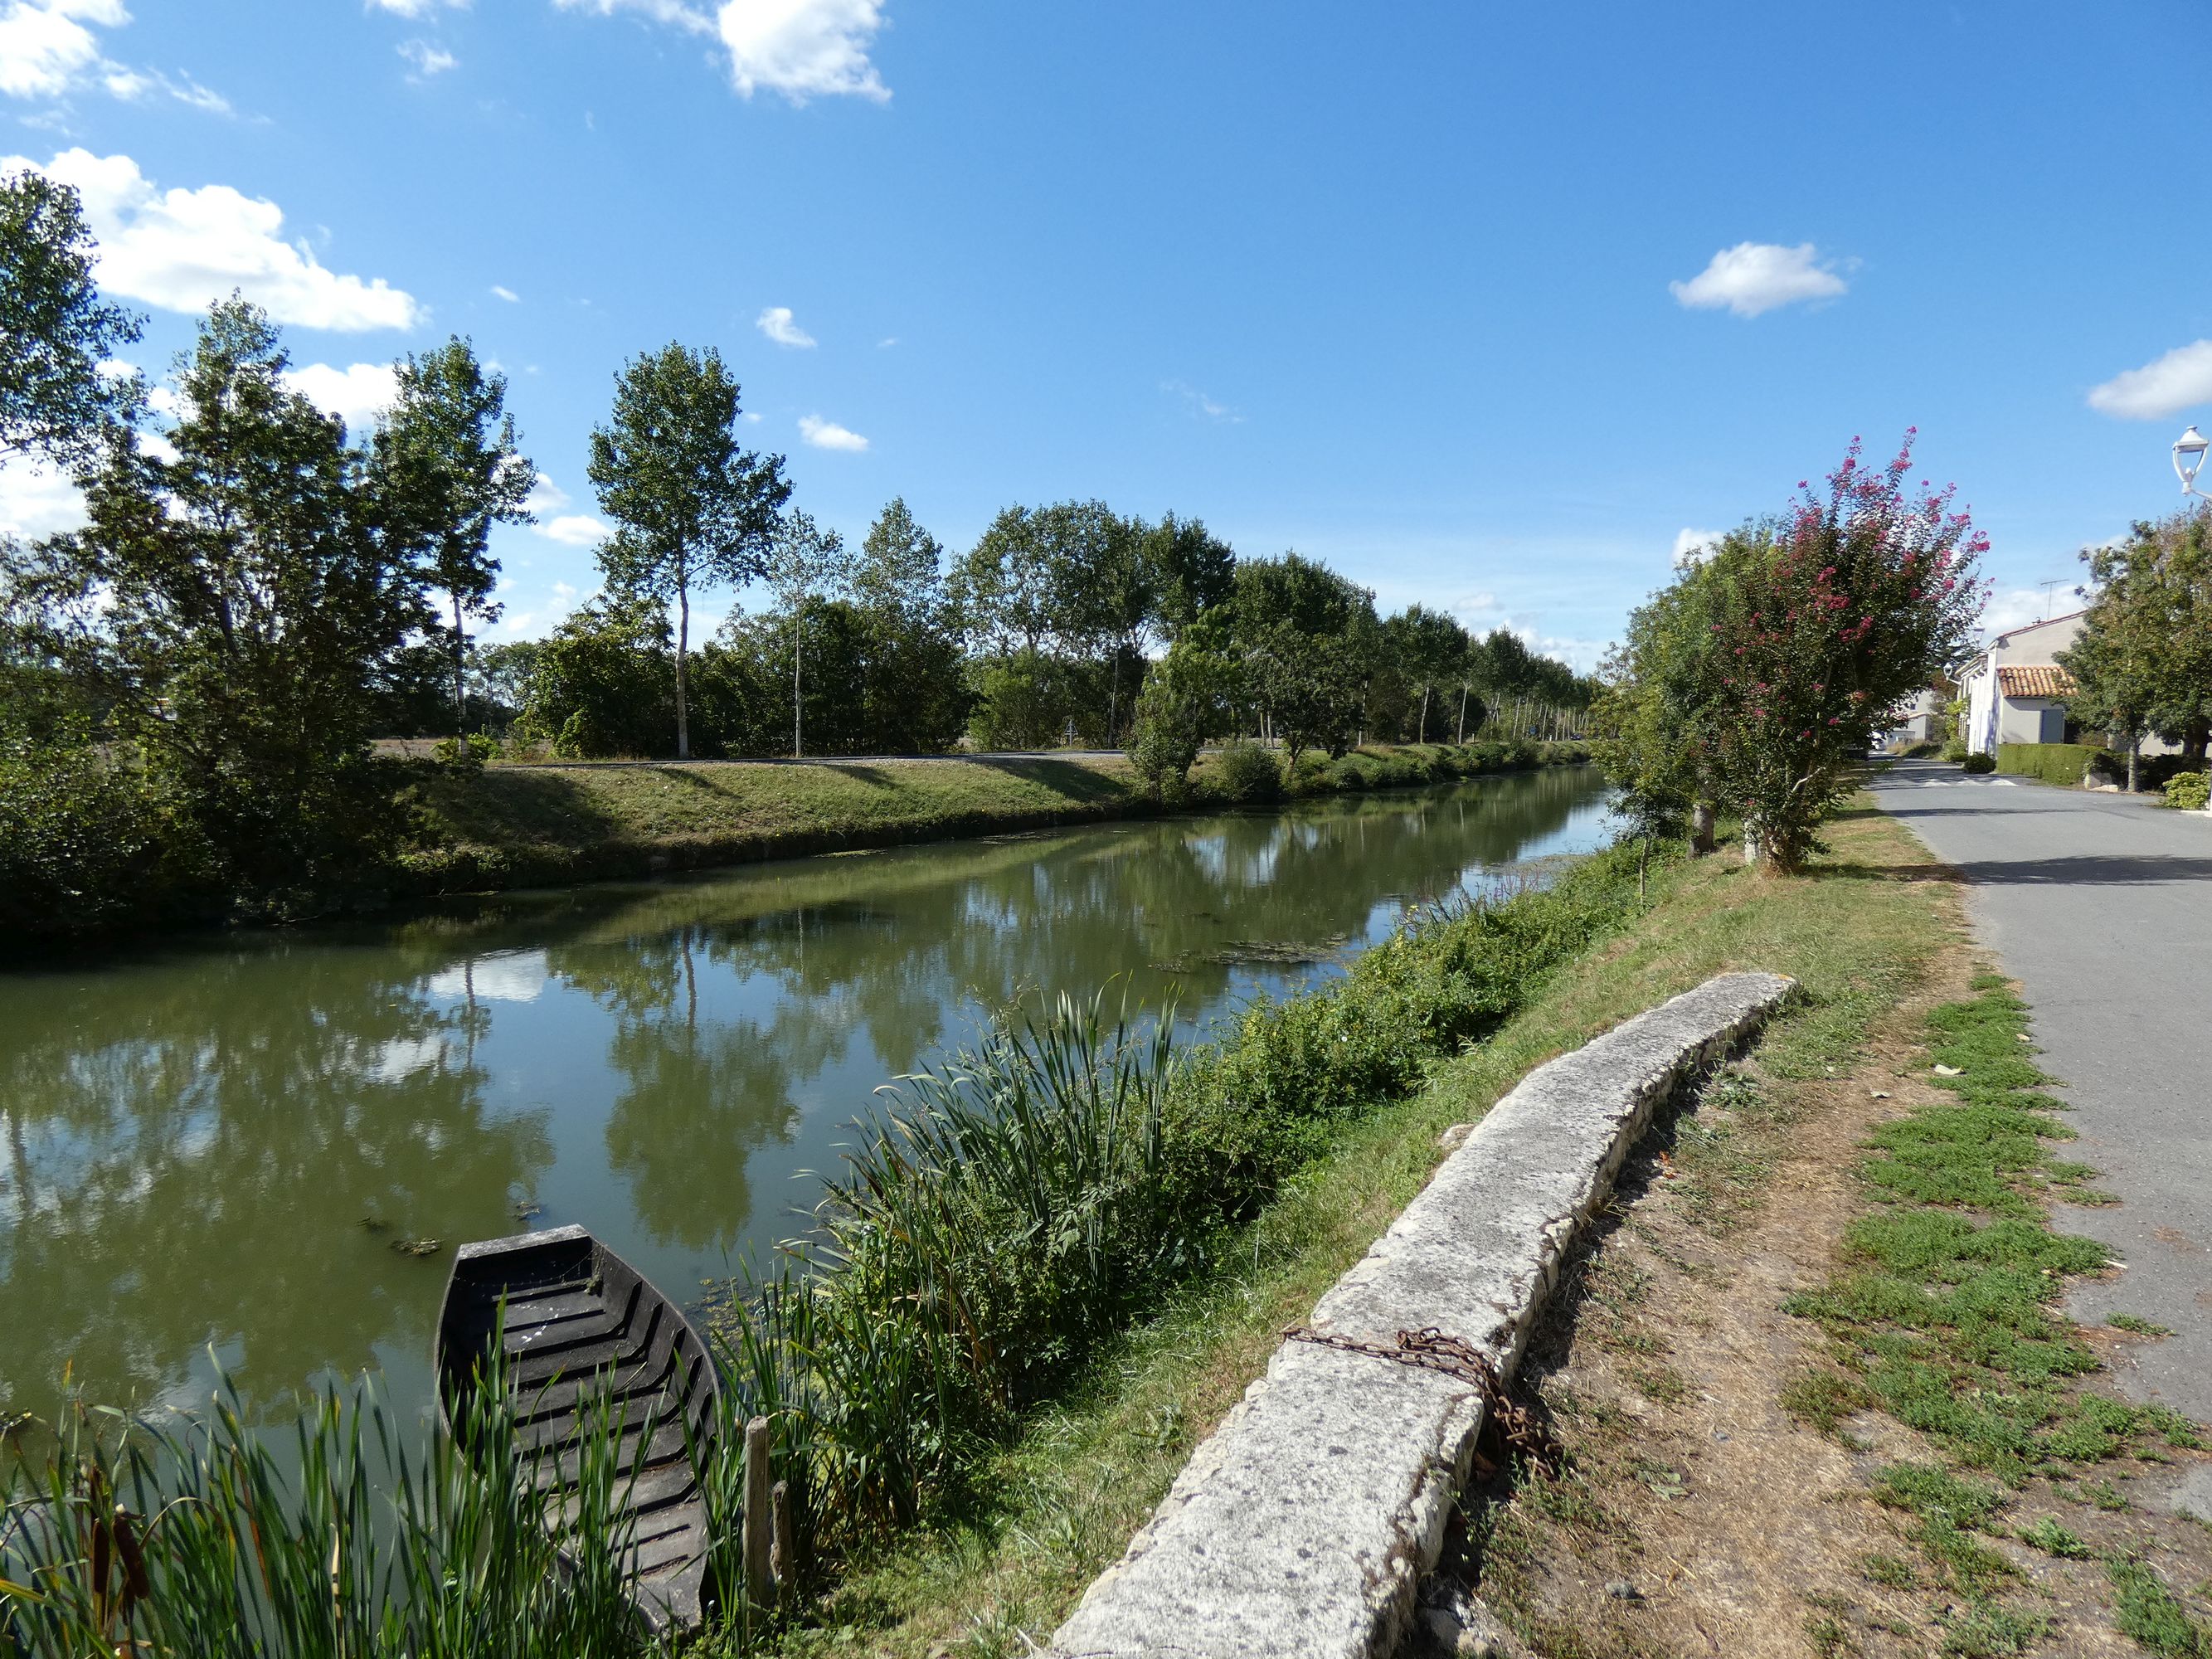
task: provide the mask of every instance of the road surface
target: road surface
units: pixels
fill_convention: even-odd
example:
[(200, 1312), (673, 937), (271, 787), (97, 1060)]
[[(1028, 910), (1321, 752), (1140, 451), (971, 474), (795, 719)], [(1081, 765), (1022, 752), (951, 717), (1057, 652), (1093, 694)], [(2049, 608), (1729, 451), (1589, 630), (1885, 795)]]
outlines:
[(2060, 1079), (2080, 1139), (2059, 1154), (2093, 1165), (2121, 1206), (2060, 1210), (2060, 1226), (2102, 1242), (2127, 1266), (2112, 1279), (2084, 1285), (2071, 1303), (2076, 1318), (2095, 1325), (2114, 1310), (2136, 1314), (2175, 1329), (2171, 1339), (2126, 1345), (2134, 1362), (2118, 1378), (2125, 1390), (2212, 1422), (2212, 817), (2165, 809), (2145, 799), (1960, 773), (1954, 765), (1899, 763), (1874, 786), (1878, 801), (1972, 883), (1966, 897), (1978, 937), (2022, 984), (2043, 1065)]

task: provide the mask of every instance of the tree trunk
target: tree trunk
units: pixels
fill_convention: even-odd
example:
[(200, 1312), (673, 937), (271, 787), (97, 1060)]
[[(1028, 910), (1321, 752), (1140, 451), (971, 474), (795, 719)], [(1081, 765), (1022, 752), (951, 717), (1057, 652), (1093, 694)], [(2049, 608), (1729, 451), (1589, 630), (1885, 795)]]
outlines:
[(465, 749), (467, 742), (465, 668), (465, 641), (461, 595), (456, 589), (453, 593), (455, 640), (455, 658), (454, 665), (457, 717), (456, 733), (459, 740)]
[(678, 738), (678, 759), (689, 759), (687, 691), (686, 671), (688, 649), (688, 590), (684, 585), (678, 584), (679, 622), (676, 667), (676, 698)]
[(1118, 705), (1120, 658), (1118, 641), (1114, 651), (1109, 698), (1109, 714), (1106, 737), (1106, 747), (1117, 747), (1115, 739), (1118, 728)]
[(2206, 757), (2208, 734), (2208, 722), (2202, 719), (2190, 720), (2184, 727), (2183, 760), (2188, 769), (2204, 769)]
[(1417, 743), (1425, 744), (1425, 719), (1431, 696), (1431, 688), (1425, 684), (1423, 693), (1417, 735)]
[(1457, 721), (1457, 743), (1463, 744), (1466, 739), (1465, 722), (1468, 689), (1463, 685)]
[(1692, 851), (1697, 856), (1708, 855), (1715, 850), (1716, 842), (1715, 823), (1717, 811), (1711, 802), (1699, 801), (1692, 805), (1690, 816), (1690, 837)]
[(2139, 771), (2140, 735), (2131, 733), (2129, 744), (2126, 786), (2127, 793), (2132, 794), (2139, 793)]
[(793, 754), (795, 758), (803, 757), (803, 741), (801, 678), (803, 643), (800, 629), (800, 620), (803, 615), (803, 605), (794, 606), (793, 636), (794, 671), (793, 674), (794, 724)]

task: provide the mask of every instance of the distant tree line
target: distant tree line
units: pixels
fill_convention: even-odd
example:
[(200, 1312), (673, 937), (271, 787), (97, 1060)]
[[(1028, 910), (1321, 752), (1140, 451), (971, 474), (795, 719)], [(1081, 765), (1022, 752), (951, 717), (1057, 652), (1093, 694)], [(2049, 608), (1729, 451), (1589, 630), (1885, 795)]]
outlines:
[[(485, 644), (499, 611), (493, 528), (528, 523), (535, 469), (521, 448), (501, 376), (459, 337), (396, 365), (396, 398), (368, 433), (354, 434), (296, 390), (282, 338), (264, 314), (237, 297), (213, 307), (173, 374), (175, 402), (157, 422), (142, 378), (112, 368), (138, 320), (98, 299), (92, 241), (74, 191), (27, 172), (0, 179), (0, 457), (61, 467), (84, 489), (83, 527), (29, 543), (0, 542), (0, 924), (67, 915), (76, 927), (144, 909), (148, 896), (290, 914), (341, 895), (410, 833), (402, 780), (374, 754), (375, 737), (444, 733), (462, 763), (487, 733), (514, 733), (568, 756), (846, 754), (1054, 745), (1129, 746), (1149, 776), (1171, 788), (1206, 741), (1235, 735), (1336, 756), (1358, 741), (1469, 737), (1489, 723), (1529, 738), (1565, 735), (1596, 689), (1502, 630), (1482, 641), (1425, 606), (1378, 619), (1370, 593), (1299, 555), (1243, 560), (1196, 520), (1128, 518), (1095, 501), (1005, 509), (966, 553), (950, 554), (894, 500), (854, 550), (793, 506), (782, 458), (744, 447), (740, 388), (716, 352), (672, 344), (624, 365), (607, 420), (591, 434), (587, 471), (611, 531), (597, 550), (602, 589), (542, 641)], [(695, 602), (741, 591), (770, 597), (697, 641)]]

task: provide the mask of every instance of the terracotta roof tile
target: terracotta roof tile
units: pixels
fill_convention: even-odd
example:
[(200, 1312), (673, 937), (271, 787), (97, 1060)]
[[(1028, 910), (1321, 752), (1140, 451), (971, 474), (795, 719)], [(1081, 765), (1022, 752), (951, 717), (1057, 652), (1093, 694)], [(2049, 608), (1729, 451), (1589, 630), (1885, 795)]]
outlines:
[(2073, 695), (2076, 689), (2073, 677), (2063, 668), (2053, 665), (2000, 665), (1996, 671), (2001, 695), (2013, 698), (2049, 699), (2063, 698)]

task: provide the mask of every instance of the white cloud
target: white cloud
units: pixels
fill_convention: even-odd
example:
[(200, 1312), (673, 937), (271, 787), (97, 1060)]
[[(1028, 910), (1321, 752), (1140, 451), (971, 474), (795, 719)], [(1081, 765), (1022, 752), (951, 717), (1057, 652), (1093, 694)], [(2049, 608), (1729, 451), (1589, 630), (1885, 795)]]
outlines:
[(520, 303), (520, 295), (501, 284), (493, 284), (489, 290), (493, 296), (508, 303)]
[(412, 80), (425, 81), (457, 67), (459, 61), (454, 55), (423, 40), (411, 39), (399, 44), (396, 50), (402, 58), (413, 66)]
[(853, 453), (865, 452), (870, 446), (866, 437), (835, 422), (827, 421), (817, 416), (810, 415), (800, 418), (799, 424), (804, 441), (811, 446), (829, 450)]
[(570, 503), (571, 497), (546, 474), (540, 472), (536, 475), (532, 489), (524, 501), (525, 508), (541, 520), (557, 514)]
[(67, 476), (58, 471), (37, 467), (20, 460), (0, 467), (0, 535), (29, 539), (76, 528), (85, 521), (82, 495)]
[[(78, 190), (99, 248), (99, 279), (103, 288), (116, 295), (181, 312), (195, 313), (237, 289), (281, 323), (343, 331), (411, 327), (426, 315), (416, 299), (380, 277), (371, 281), (329, 270), (304, 244), (282, 240), (283, 212), (274, 204), (220, 185), (160, 191), (126, 155), (99, 158), (81, 148), (58, 154), (42, 171)], [(33, 166), (25, 157), (0, 158), (0, 173)]]
[(2092, 408), (2121, 418), (2145, 420), (2164, 418), (2196, 404), (2212, 402), (2212, 340), (2203, 339), (2171, 350), (2145, 366), (2122, 373), (2090, 391), (2087, 400)]
[(743, 417), (747, 422), (757, 424), (763, 421), (763, 416), (756, 411), (743, 411)]
[(99, 41), (90, 28), (121, 27), (131, 20), (121, 0), (9, 0), (0, 13), (0, 93), (21, 98), (54, 98), (64, 94), (82, 76), (103, 64)]
[(890, 349), (895, 347), (898, 344), (898, 337), (887, 337), (879, 341), (878, 349)]
[(538, 526), (538, 533), (563, 545), (576, 547), (592, 546), (605, 538), (611, 532), (604, 522), (589, 514), (568, 514), (552, 517)]
[(1846, 293), (1847, 284), (1831, 265), (1820, 263), (1816, 247), (1809, 242), (1792, 247), (1747, 241), (1718, 252), (1703, 271), (1687, 282), (1671, 282), (1668, 288), (1680, 304), (1687, 308), (1724, 308), (1747, 319), (1787, 304), (1833, 298)]
[(1674, 568), (1679, 570), (1701, 562), (1724, 537), (1722, 532), (1686, 527), (1678, 532), (1674, 542), (1672, 561)]
[(368, 0), (371, 9), (380, 9), (412, 21), (433, 14), (441, 5), (456, 9), (465, 9), (470, 0)]
[(398, 393), (396, 370), (391, 364), (356, 363), (343, 369), (318, 363), (287, 373), (285, 380), (324, 410), (339, 416), (351, 430), (363, 428), (390, 407)]
[(781, 346), (795, 349), (811, 349), (817, 344), (816, 340), (795, 324), (793, 312), (788, 307), (771, 307), (763, 310), (756, 320), (756, 325), (767, 338)]
[(112, 96), (125, 101), (137, 101), (158, 90), (186, 105), (210, 113), (227, 115), (234, 112), (229, 100), (185, 75), (180, 81), (158, 70), (139, 70), (105, 62), (100, 70), (101, 82)]
[(707, 14), (679, 0), (554, 0), (558, 9), (585, 11), (608, 17), (621, 12), (635, 12), (652, 21), (707, 36), (715, 33), (714, 21)]
[(719, 34), (730, 53), (733, 84), (748, 99), (760, 87), (780, 92), (796, 104), (812, 96), (854, 95), (884, 102), (890, 95), (867, 55), (868, 46), (882, 21), (883, 0), (725, 0), (718, 14)]
[(891, 96), (867, 53), (882, 23), (885, 0), (724, 0), (711, 11), (683, 0), (554, 0), (560, 8), (607, 16), (626, 11), (689, 33), (717, 37), (727, 52), (732, 85), (748, 99), (760, 88), (778, 92), (797, 105), (816, 96), (853, 95), (880, 102)]
[(0, 94), (23, 99), (58, 100), (95, 82), (119, 100), (136, 101), (158, 91), (202, 111), (230, 114), (229, 101), (185, 74), (174, 78), (161, 71), (137, 69), (107, 59), (93, 29), (120, 27), (131, 21), (123, 0), (0, 0)]
[(1243, 416), (1195, 387), (1180, 380), (1170, 380), (1162, 383), (1162, 389), (1180, 397), (1191, 414), (1228, 423), (1243, 423)]

